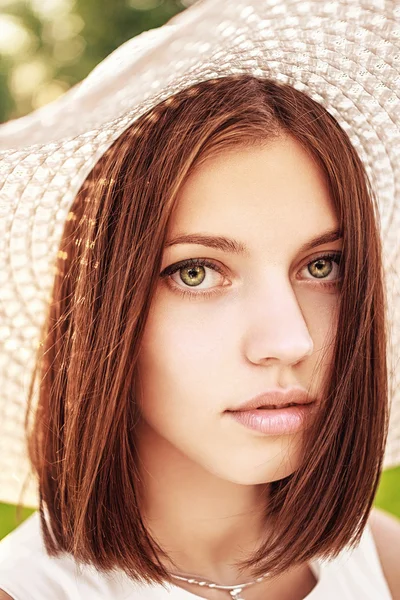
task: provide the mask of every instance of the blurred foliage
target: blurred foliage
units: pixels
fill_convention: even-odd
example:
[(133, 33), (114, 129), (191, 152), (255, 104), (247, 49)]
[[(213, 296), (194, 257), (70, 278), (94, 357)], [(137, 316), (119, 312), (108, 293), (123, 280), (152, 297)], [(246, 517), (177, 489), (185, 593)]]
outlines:
[(142, 32), (162, 25), (194, 1), (191, 0), (0, 0), (0, 123), (26, 114), (55, 99), (84, 78), (103, 59), (124, 42)]
[(2, 503), (0, 503), (0, 540), (4, 537), (15, 528), (35, 511), (29, 508), (23, 507), (20, 512), (17, 512), (17, 507), (13, 505)]
[(375, 505), (380, 508), (395, 515), (400, 519), (400, 467), (397, 467), (384, 471), (381, 477), (380, 483), (377, 494), (375, 498)]

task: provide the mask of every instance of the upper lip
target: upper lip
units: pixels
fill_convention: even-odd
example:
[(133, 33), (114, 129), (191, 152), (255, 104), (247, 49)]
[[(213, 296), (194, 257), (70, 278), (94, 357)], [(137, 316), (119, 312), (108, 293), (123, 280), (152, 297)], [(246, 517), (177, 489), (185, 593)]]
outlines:
[(275, 388), (269, 390), (254, 397), (235, 408), (229, 410), (230, 412), (239, 411), (244, 411), (253, 410), (262, 407), (281, 407), (290, 404), (309, 404), (313, 402), (313, 400), (306, 391), (300, 388)]

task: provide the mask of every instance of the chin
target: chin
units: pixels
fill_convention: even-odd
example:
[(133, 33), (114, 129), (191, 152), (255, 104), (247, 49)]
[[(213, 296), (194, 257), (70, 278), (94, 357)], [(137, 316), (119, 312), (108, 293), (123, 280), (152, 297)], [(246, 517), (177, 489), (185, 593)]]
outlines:
[(294, 473), (296, 470), (296, 468), (289, 467), (287, 468), (281, 468), (272, 472), (257, 473), (249, 471), (248, 473), (244, 474), (227, 474), (224, 478), (234, 483), (242, 485), (258, 485), (270, 483), (283, 479)]
[(294, 473), (300, 467), (302, 460), (302, 453), (298, 446), (294, 449), (286, 444), (283, 451), (265, 452), (265, 459), (258, 452), (256, 459), (253, 454), (252, 456), (242, 456), (237, 461), (233, 458), (228, 462), (221, 466), (221, 469), (210, 469), (221, 478), (242, 485), (259, 485), (283, 479)]

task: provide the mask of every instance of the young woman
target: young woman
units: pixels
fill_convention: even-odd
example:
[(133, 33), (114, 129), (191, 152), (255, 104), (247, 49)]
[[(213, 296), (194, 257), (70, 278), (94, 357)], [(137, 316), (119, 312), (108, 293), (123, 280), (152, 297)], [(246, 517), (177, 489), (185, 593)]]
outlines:
[(58, 257), (57, 272), (37, 363), (41, 383), (39, 401), (29, 439), (30, 458), (39, 480), (40, 510), (0, 544), (0, 599), (148, 599), (233, 598), (283, 600), (350, 598), (400, 598), (398, 569), (400, 526), (391, 518), (371, 509), (381, 470), (387, 429), (386, 334), (381, 248), (372, 195), (365, 170), (346, 133), (322, 106), (293, 87), (246, 74), (203, 81), (158, 104), (128, 128), (99, 160), (78, 193), (67, 219)]

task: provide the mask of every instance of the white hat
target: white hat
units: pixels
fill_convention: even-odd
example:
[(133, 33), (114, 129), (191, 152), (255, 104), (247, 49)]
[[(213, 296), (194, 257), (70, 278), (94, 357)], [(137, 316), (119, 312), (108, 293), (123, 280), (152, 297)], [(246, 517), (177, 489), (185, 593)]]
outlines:
[[(195, 4), (162, 27), (144, 33), (125, 43), (107, 58), (83, 81), (54, 102), (27, 116), (0, 126), (0, 459), (0, 500), (17, 503), (29, 470), (24, 438), (24, 415), (33, 362), (54, 278), (54, 266), (65, 220), (77, 192), (99, 158), (137, 118), (166, 98), (201, 81), (233, 74), (246, 73), (291, 85), (321, 104), (333, 115), (349, 136), (365, 167), (379, 202), (385, 265), (389, 306), (391, 339), (390, 364), (392, 409), (390, 430), (385, 459), (385, 467), (400, 464), (400, 390), (395, 369), (400, 353), (400, 300), (397, 296), (400, 256), (400, 9), (395, 0), (284, 0), (203, 0)], [(38, 506), (35, 480), (31, 477), (22, 500), (25, 505)]]

